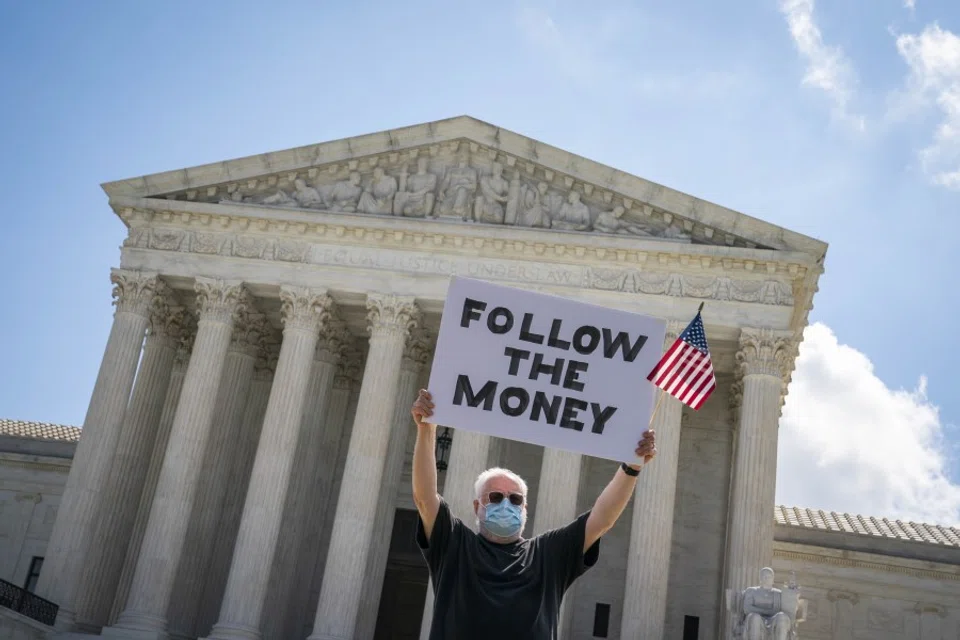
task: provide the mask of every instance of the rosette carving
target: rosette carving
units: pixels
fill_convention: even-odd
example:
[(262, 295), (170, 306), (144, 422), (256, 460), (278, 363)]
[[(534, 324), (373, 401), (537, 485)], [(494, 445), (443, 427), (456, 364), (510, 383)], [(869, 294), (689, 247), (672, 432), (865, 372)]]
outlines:
[(283, 286), (280, 291), (281, 307), (281, 319), (285, 331), (293, 329), (315, 333), (319, 332), (321, 326), (330, 318), (333, 305), (332, 300), (325, 290), (319, 290), (302, 287)]
[(153, 300), (160, 282), (157, 274), (130, 270), (112, 269), (111, 275), (113, 303), (116, 307), (117, 312), (133, 313), (145, 317), (149, 317)]
[(249, 304), (249, 298), (242, 284), (238, 282), (227, 282), (221, 279), (204, 278), (198, 277), (193, 285), (197, 295), (197, 305), (200, 315), (200, 321), (208, 321), (229, 324), (235, 322), (238, 316)]
[(412, 297), (406, 297), (383, 294), (369, 294), (367, 298), (367, 312), (368, 330), (373, 335), (393, 335), (407, 338), (412, 330), (418, 325), (420, 318), (420, 312)]

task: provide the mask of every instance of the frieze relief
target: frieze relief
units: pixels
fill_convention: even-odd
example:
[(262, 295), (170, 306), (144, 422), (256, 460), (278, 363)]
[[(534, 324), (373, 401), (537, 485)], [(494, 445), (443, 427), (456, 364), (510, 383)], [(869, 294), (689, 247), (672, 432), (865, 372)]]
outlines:
[(477, 259), (426, 252), (399, 252), (357, 247), (350, 248), (315, 245), (307, 241), (240, 234), (198, 232), (190, 230), (134, 227), (124, 245), (132, 248), (159, 249), (153, 238), (160, 237), (164, 246), (175, 247), (174, 251), (250, 259), (418, 273), (431, 273), (575, 287), (638, 294), (658, 295), (785, 306), (793, 306), (794, 298), (791, 285), (780, 278), (747, 279), (711, 275), (699, 276), (669, 271), (647, 271), (632, 267), (608, 268), (501, 259)]
[(166, 198), (203, 202), (241, 204), (363, 215), (446, 220), (468, 223), (511, 226), (636, 237), (655, 237), (676, 241), (755, 248), (756, 244), (733, 235), (653, 208), (629, 198), (530, 162), (463, 140), (311, 168), (174, 194), (167, 194)]

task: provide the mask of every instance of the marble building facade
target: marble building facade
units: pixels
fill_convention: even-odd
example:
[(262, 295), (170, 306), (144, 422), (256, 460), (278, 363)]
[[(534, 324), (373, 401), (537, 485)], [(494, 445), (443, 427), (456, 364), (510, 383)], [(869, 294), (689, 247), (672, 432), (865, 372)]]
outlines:
[[(900, 541), (888, 526), (881, 534), (806, 523), (814, 516), (774, 509), (778, 420), (827, 249), (824, 243), (629, 175), (471, 118), (460, 118), (105, 184), (111, 208), (130, 230), (111, 278), (116, 309), (98, 378), (49, 531), (35, 592), (59, 605), (57, 637), (260, 639), (419, 637), (430, 600), (425, 568), (415, 552), (409, 464), (414, 440), (408, 405), (427, 377), (448, 278), (465, 275), (664, 317), (672, 340), (702, 301), (719, 387), (699, 413), (667, 397), (656, 417), (660, 455), (642, 475), (632, 505), (602, 543), (601, 560), (567, 596), (565, 635), (570, 638), (680, 638), (695, 624), (700, 639), (728, 637), (725, 593), (754, 585), (762, 566), (795, 573), (809, 603), (803, 637), (849, 638), (863, 626), (879, 638), (958, 638), (959, 537), (942, 527), (917, 541)], [(611, 462), (455, 430), (441, 491), (457, 513), (468, 519), (474, 477), (492, 463), (510, 467), (529, 479), (530, 535), (564, 523), (590, 506), (617, 465)], [(22, 549), (4, 570), (22, 573)]]

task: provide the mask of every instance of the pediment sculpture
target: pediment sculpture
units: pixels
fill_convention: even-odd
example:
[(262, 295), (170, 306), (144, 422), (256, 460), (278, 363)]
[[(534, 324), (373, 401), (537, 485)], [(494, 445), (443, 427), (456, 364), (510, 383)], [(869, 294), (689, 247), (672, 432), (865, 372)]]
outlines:
[(457, 150), (448, 149), (436, 155), (422, 150), (311, 169), (308, 176), (301, 172), (232, 185), (226, 198), (220, 197), (217, 201), (356, 214), (449, 220), (470, 223), (596, 233), (623, 236), (664, 238), (684, 242), (691, 242), (691, 234), (679, 226), (679, 220), (653, 219), (634, 208), (630, 212), (631, 201), (616, 199), (607, 191), (604, 198), (596, 187), (560, 179), (550, 170), (527, 163), (508, 167), (488, 154), (472, 152), (463, 146)]
[(800, 589), (796, 582), (795, 576), (791, 572), (791, 579), (780, 589), (774, 587), (774, 570), (766, 566), (760, 572), (760, 585), (749, 587), (740, 592), (730, 589), (726, 589), (726, 605), (732, 621), (732, 637), (736, 640), (798, 640), (798, 624), (804, 620), (806, 615), (806, 601), (800, 597)]

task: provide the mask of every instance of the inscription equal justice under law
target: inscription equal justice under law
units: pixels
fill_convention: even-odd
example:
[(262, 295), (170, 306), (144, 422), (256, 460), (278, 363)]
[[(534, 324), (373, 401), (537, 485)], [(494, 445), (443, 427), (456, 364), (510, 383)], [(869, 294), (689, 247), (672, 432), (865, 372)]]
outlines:
[(577, 287), (583, 287), (588, 280), (586, 269), (559, 265), (521, 264), (451, 258), (427, 254), (399, 255), (381, 251), (372, 252), (313, 246), (306, 261), (313, 264), (337, 265), (395, 271), (427, 273), (454, 276), (468, 276), (476, 278), (493, 278), (506, 281), (543, 283)]

